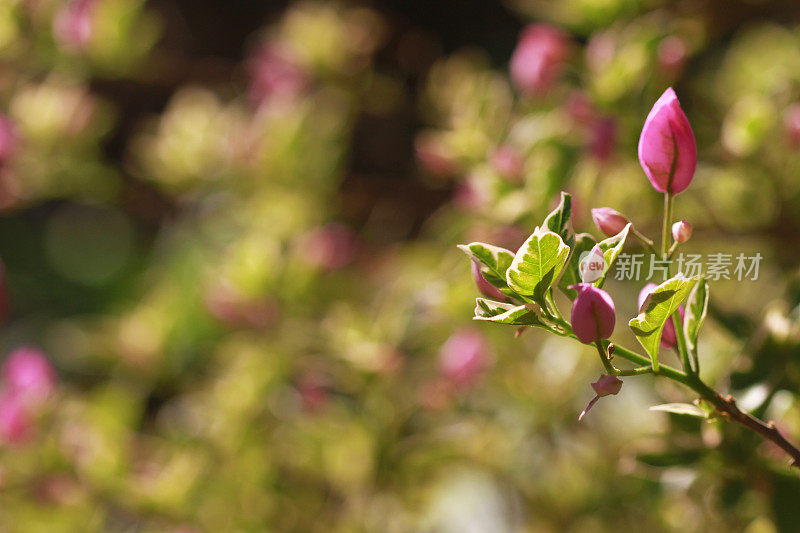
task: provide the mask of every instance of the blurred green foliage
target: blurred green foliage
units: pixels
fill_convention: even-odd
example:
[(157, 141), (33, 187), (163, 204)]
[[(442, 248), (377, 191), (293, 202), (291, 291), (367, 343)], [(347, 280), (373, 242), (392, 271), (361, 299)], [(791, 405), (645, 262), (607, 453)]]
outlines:
[[(651, 404), (687, 401), (686, 391), (645, 377), (627, 379), (620, 395), (604, 399), (579, 425), (577, 415), (592, 395), (589, 383), (602, 371), (592, 351), (561, 339), (468, 323), (477, 293), (456, 243), (483, 241), (515, 249), (552, 207), (561, 189), (572, 193), (575, 232), (592, 231), (589, 208), (608, 205), (628, 215), (645, 233), (657, 234), (660, 203), (636, 162), (636, 141), (647, 111), (666, 86), (674, 84), (697, 136), (700, 162), (694, 184), (681, 197), (677, 215), (695, 225), (689, 251), (762, 253), (764, 259), (757, 282), (712, 282), (712, 311), (699, 342), (704, 376), (741, 397), (743, 406), (776, 421), (789, 435), (800, 436), (799, 182), (800, 93), (800, 30), (795, 25), (764, 23), (722, 32), (713, 13), (661, 1), (514, 0), (521, 19), (549, 22), (565, 29), (568, 60), (544, 94), (520, 96), (503, 65), (492, 65), (479, 49), (438, 59), (420, 87), (406, 86), (375, 59), (391, 45), (390, 21), (363, 7), (299, 1), (259, 35), (250, 56), (223, 85), (192, 83), (175, 90), (162, 113), (138, 119), (131, 140), (116, 157), (108, 151), (122, 127), (119, 109), (97, 89), (98, 79), (148, 84), (176, 67), (157, 45), (163, 26), (157, 12), (138, 0), (8, 0), (0, 6), (0, 102), (13, 127), (14, 150), (0, 167), (0, 249), (13, 311), (0, 336), (3, 355), (21, 344), (38, 343), (53, 360), (61, 383), (38, 417), (30, 440), (0, 447), (0, 531), (475, 531), (797, 531), (800, 481), (777, 452), (735, 426), (647, 410)], [(425, 126), (416, 139), (420, 182), (450, 198), (411, 237), (381, 240), (408, 220), (400, 208), (374, 209), (361, 228), (346, 217), (350, 197), (343, 192), (359, 117), (388, 116), (415, 97)], [(621, 323), (634, 315), (639, 285), (608, 279)], [(88, 17), (65, 34), (59, 20), (71, 8)], [(469, 351), (480, 363), (466, 380), (458, 357)], [(621, 326), (616, 334), (630, 345), (634, 339)]]

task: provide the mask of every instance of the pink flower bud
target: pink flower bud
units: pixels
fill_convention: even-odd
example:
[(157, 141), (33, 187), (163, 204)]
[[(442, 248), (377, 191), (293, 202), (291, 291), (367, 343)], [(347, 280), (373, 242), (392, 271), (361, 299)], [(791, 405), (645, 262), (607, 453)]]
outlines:
[(474, 383), (477, 379), (490, 365), (491, 358), (489, 348), (483, 336), (477, 331), (470, 329), (466, 329), (454, 333), (445, 343), (440, 352), (440, 370), (443, 376), (453, 383), (460, 386), (468, 386)]
[(621, 389), (623, 382), (616, 376), (605, 374), (599, 377), (597, 381), (591, 383), (591, 386), (599, 397), (618, 394)]
[(286, 100), (291, 100), (303, 92), (309, 83), (309, 76), (305, 68), (301, 66), (289, 49), (277, 42), (269, 42), (260, 47), (249, 62), (248, 67), (250, 75), (249, 95), (252, 102), (257, 105), (273, 99)]
[(601, 397), (618, 394), (621, 389), (623, 382), (617, 377), (612, 375), (604, 374), (599, 377), (597, 381), (591, 383), (591, 387), (595, 390), (596, 395), (589, 403), (579, 416), (578, 418), (579, 422)]
[(504, 178), (512, 182), (517, 182), (523, 177), (525, 161), (514, 148), (506, 146), (501, 146), (494, 150), (491, 156), (490, 161), (493, 168), (498, 173)]
[(638, 146), (638, 153), (640, 164), (654, 188), (659, 192), (677, 194), (686, 189), (692, 181), (697, 164), (697, 150), (694, 136), (688, 120), (682, 109), (672, 88), (668, 88), (655, 104), (648, 116), (643, 127)]
[[(662, 329), (661, 346), (674, 349), (677, 345), (677, 336), (673, 317), (671, 317), (666, 321), (663, 331)], [(640, 292), (638, 298), (639, 313), (643, 311), (642, 307), (647, 297), (657, 286), (655, 283), (647, 283)], [(684, 306), (680, 305), (678, 310), (681, 320), (683, 319), (685, 310)]]
[(609, 338), (614, 331), (615, 323), (615, 308), (613, 300), (608, 293), (587, 283), (581, 283), (568, 287), (578, 292), (573, 304), (571, 316), (572, 329), (579, 341), (586, 344), (590, 344), (600, 340)]
[(566, 34), (559, 29), (545, 24), (534, 24), (524, 29), (521, 34), (517, 45), (513, 53), (510, 64), (510, 74), (512, 82), (520, 93), (528, 96), (541, 95), (547, 91), (555, 83), (563, 68), (563, 64), (569, 54), (569, 40)]
[(482, 273), (479, 264), (473, 260), (471, 265), (473, 278), (477, 287), (481, 293), (488, 298), (502, 301), (506, 301), (506, 296), (496, 288), (488, 282)]
[(80, 51), (85, 50), (91, 38), (92, 32), (92, 12), (97, 0), (72, 0), (56, 15), (53, 25), (53, 32), (55, 40), (64, 47)]
[(629, 222), (626, 217), (614, 209), (606, 207), (591, 209), (592, 218), (600, 231), (609, 236), (614, 236), (621, 232)]
[(692, 234), (693, 229), (691, 225), (685, 220), (681, 220), (673, 224), (672, 229), (672, 235), (675, 242), (679, 243), (683, 243), (689, 240)]
[(0, 441), (11, 444), (18, 444), (28, 439), (32, 431), (30, 416), (24, 404), (20, 398), (9, 391), (4, 391), (0, 396)]
[(38, 348), (24, 347), (16, 350), (7, 358), (2, 367), (2, 378), (4, 387), (7, 392), (32, 403), (41, 403), (50, 395), (55, 387), (56, 381), (55, 371), (47, 357)]

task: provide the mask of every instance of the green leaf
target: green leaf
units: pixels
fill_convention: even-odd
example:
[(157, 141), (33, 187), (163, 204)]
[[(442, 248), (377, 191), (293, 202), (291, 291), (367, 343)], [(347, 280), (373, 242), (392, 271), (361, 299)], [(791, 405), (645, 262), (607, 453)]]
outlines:
[(562, 192), (559, 204), (545, 219), (542, 227), (546, 228), (560, 236), (567, 246), (571, 247), (574, 243), (574, 237), (570, 228), (569, 223), (571, 215), (571, 197), (568, 193)]
[(685, 403), (668, 403), (650, 407), (650, 411), (661, 411), (679, 415), (683, 415), (706, 419), (708, 418), (708, 413), (704, 410), (696, 405)]
[(480, 320), (518, 326), (522, 325), (539, 326), (543, 325), (539, 314), (536, 310), (524, 305), (516, 305), (498, 302), (481, 298), (477, 298), (476, 303), (474, 320)]
[(522, 245), (513, 260), (506, 273), (506, 279), (510, 288), (522, 296), (529, 297), (543, 305), (545, 293), (555, 281), (565, 264), (570, 250), (557, 233), (537, 227), (533, 234)]
[[(700, 328), (706, 316), (708, 307), (709, 297), (709, 292), (707, 280), (703, 278), (697, 284), (689, 296), (683, 321), (683, 327), (687, 348), (692, 355), (696, 365), (697, 359), (697, 344)], [(700, 370), (696, 368), (695, 371)]]
[(487, 281), (503, 293), (513, 296), (513, 292), (509, 288), (506, 279), (506, 273), (514, 258), (514, 253), (504, 248), (478, 242), (474, 242), (467, 245), (458, 245), (458, 248), (465, 252), (470, 258), (478, 263), (482, 273)]
[(586, 233), (582, 233), (575, 236), (575, 240), (569, 262), (559, 282), (559, 288), (573, 301), (577, 295), (577, 291), (567, 288), (581, 282), (580, 269), (579, 263), (581, 255), (590, 251), (597, 244), (595, 238), (590, 234)]
[(702, 276), (696, 276), (688, 279), (680, 274), (657, 286), (650, 294), (643, 303), (641, 312), (637, 317), (629, 321), (629, 325), (640, 343), (651, 358), (654, 370), (658, 370), (658, 350), (664, 326), (668, 318), (672, 316)]
[(633, 224), (629, 223), (616, 235), (601, 241), (598, 245), (603, 254), (606, 266), (602, 276), (592, 284), (596, 287), (601, 288), (605, 280), (607, 275), (616, 259), (622, 251), (631, 228)]

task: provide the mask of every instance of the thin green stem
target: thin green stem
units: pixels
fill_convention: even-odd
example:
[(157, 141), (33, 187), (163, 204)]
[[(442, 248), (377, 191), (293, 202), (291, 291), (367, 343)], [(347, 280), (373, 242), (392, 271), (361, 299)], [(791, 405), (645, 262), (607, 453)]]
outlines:
[(657, 254), (655, 247), (655, 243), (650, 239), (640, 232), (632, 225), (631, 230), (632, 234), (643, 244), (649, 249), (652, 254)]
[(611, 363), (610, 359), (608, 355), (607, 346), (602, 341), (598, 339), (595, 343), (603, 365), (605, 369), (608, 374), (613, 375), (617, 374), (617, 370)]
[(673, 202), (674, 196), (670, 193), (665, 193), (664, 216), (662, 230), (661, 252), (662, 260), (666, 260), (669, 244), (669, 239), (671, 231), (671, 223), (673, 207)]

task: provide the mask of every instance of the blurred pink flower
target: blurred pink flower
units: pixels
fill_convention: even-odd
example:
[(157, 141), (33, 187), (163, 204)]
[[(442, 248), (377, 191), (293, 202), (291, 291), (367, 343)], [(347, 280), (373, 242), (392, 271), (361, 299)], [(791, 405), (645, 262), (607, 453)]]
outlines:
[(53, 27), (53, 32), (55, 40), (61, 45), (67, 48), (81, 51), (86, 49), (92, 35), (92, 12), (98, 0), (73, 0), (59, 11), (54, 20)]
[(674, 76), (680, 73), (685, 65), (688, 55), (688, 50), (685, 41), (680, 37), (672, 35), (665, 38), (659, 43), (657, 52), (658, 64), (661, 70), (667, 75)]
[(491, 167), (504, 178), (509, 181), (517, 184), (522, 178), (524, 171), (525, 162), (522, 156), (513, 148), (509, 146), (500, 146), (493, 151), (490, 158)]
[(0, 392), (0, 441), (12, 444), (18, 444), (25, 441), (30, 437), (32, 429), (30, 415), (21, 398), (9, 391)]
[(571, 315), (571, 323), (573, 331), (580, 342), (587, 344), (595, 343), (600, 340), (609, 338), (615, 329), (615, 308), (613, 300), (608, 293), (587, 283), (580, 283), (570, 287), (578, 292), (573, 304)]
[(527, 96), (541, 95), (548, 91), (557, 80), (563, 69), (563, 64), (569, 54), (570, 43), (567, 35), (561, 30), (555, 27), (544, 24), (536, 24), (526, 27), (521, 33), (510, 63), (510, 74), (512, 82), (520, 93)]
[(794, 148), (800, 147), (800, 103), (793, 103), (785, 109), (783, 117), (785, 137), (788, 144)]
[(358, 243), (355, 233), (348, 227), (340, 223), (331, 223), (311, 231), (303, 238), (302, 247), (302, 257), (309, 264), (324, 270), (337, 270), (351, 263), (355, 258), (358, 248)]
[(16, 151), (19, 145), (19, 141), (14, 124), (11, 119), (4, 115), (0, 114), (0, 166), (5, 165), (9, 161)]
[(608, 162), (614, 152), (616, 141), (616, 123), (614, 119), (610, 117), (604, 117), (594, 121), (591, 128), (590, 135), (589, 151), (594, 158), (602, 163)]
[(638, 148), (639, 160), (644, 171), (654, 188), (659, 192), (677, 194), (686, 189), (692, 181), (697, 163), (697, 150), (694, 135), (688, 120), (680, 105), (673, 89), (669, 87), (654, 105), (646, 120), (641, 133)]
[(459, 173), (459, 167), (452, 152), (445, 146), (443, 142), (433, 135), (426, 133), (418, 134), (414, 141), (414, 148), (416, 158), (423, 170), (434, 177), (443, 178), (449, 178)]
[(292, 99), (304, 91), (310, 82), (308, 72), (296, 59), (290, 50), (285, 46), (276, 42), (270, 42), (261, 46), (250, 60), (248, 66), (250, 78), (249, 94), (252, 102), (257, 105), (274, 98), (285, 99)]
[(489, 368), (491, 362), (490, 349), (483, 335), (472, 329), (464, 329), (453, 334), (441, 348), (439, 361), (441, 374), (456, 386), (469, 386), (475, 383), (482, 373)]
[(53, 391), (56, 384), (56, 372), (48, 359), (39, 349), (32, 347), (22, 347), (11, 353), (5, 361), (2, 368), (2, 384), (5, 392), (35, 404), (42, 403)]

